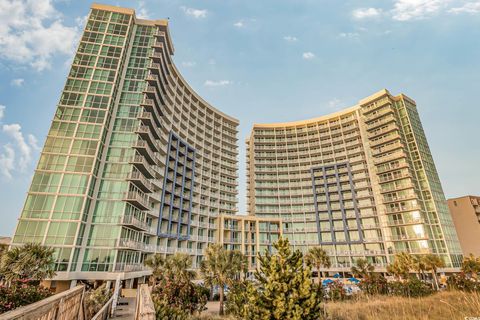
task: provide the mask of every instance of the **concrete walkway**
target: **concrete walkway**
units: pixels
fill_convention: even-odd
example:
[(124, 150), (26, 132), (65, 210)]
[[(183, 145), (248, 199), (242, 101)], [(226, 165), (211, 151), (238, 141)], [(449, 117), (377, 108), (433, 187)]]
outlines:
[(134, 297), (125, 297), (119, 299), (119, 302), (115, 311), (115, 313), (113, 319), (117, 319), (134, 320), (135, 316), (136, 298)]

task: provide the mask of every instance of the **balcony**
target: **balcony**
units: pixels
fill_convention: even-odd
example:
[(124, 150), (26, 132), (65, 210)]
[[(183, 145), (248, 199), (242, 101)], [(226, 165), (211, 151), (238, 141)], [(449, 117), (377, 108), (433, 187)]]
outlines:
[(143, 173), (145, 177), (149, 178), (153, 178), (155, 176), (154, 175), (151, 170), (151, 165), (147, 162), (143, 156), (139, 155), (136, 155), (128, 162), (134, 165), (139, 171)]
[(125, 225), (133, 229), (140, 231), (145, 231), (149, 229), (150, 228), (147, 223), (143, 222), (144, 221), (139, 220), (132, 215), (125, 215), (120, 218), (120, 224)]
[(401, 151), (389, 155), (377, 158), (374, 159), (374, 164), (377, 165), (383, 163), (401, 158), (405, 158), (406, 156), (406, 154), (402, 151)]
[(144, 192), (147, 193), (151, 193), (152, 191), (152, 186), (151, 184), (140, 172), (136, 171), (132, 171), (127, 178), (127, 180), (131, 182)]
[(131, 272), (146, 271), (150, 270), (149, 268), (140, 263), (133, 263), (135, 264), (127, 263), (116, 263), (115, 266), (115, 271), (122, 272)]
[(134, 132), (139, 134), (144, 140), (145, 141), (147, 141), (150, 147), (153, 151), (159, 151), (159, 145), (155, 138), (153, 136), (151, 132), (151, 128), (148, 126), (143, 125), (139, 125)]
[(133, 191), (129, 191), (125, 193), (125, 196), (124, 201), (126, 201), (141, 209), (142, 210), (149, 210), (151, 209), (148, 203), (148, 197), (143, 195), (138, 192)]

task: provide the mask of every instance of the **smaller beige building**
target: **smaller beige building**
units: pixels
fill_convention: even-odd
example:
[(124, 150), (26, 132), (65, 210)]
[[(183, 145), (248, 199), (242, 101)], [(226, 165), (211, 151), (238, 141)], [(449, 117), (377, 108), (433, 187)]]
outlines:
[(480, 256), (480, 197), (474, 196), (466, 196), (462, 197), (450, 199), (448, 201), (449, 207), (457, 233), (463, 253), (466, 256), (472, 253), (476, 256)]

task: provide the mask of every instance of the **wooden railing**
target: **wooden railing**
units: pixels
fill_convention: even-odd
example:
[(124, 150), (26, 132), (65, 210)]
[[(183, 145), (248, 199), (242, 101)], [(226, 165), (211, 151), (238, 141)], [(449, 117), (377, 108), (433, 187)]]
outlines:
[(114, 297), (112, 296), (104, 306), (93, 316), (91, 320), (104, 320), (108, 319), (111, 315), (112, 311), (112, 307), (114, 302)]
[(29, 319), (42, 320), (54, 320), (58, 319), (67, 320), (83, 320), (84, 316), (82, 307), (85, 288), (82, 286), (78, 286), (69, 290), (52, 296), (37, 302), (11, 311), (0, 315), (0, 320), (25, 320)]
[(151, 293), (149, 288), (147, 284), (141, 284), (137, 290), (136, 307), (135, 316), (135, 320), (155, 320), (156, 318), (154, 305), (151, 297)]

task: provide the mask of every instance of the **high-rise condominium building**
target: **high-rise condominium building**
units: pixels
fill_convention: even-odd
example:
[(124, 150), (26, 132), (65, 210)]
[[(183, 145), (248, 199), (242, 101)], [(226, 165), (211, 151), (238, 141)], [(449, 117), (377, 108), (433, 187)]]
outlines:
[(448, 199), (448, 204), (458, 236), (462, 250), (463, 250), (464, 256), (468, 256), (470, 253), (480, 257), (480, 197), (476, 196), (465, 196), (457, 198)]
[[(120, 275), (122, 279), (138, 278), (149, 274), (142, 264), (148, 254), (184, 252), (192, 256), (193, 266), (197, 268), (205, 247), (220, 238), (218, 216), (236, 213), (237, 209), (237, 120), (212, 107), (193, 91), (179, 73), (172, 60), (173, 48), (166, 20), (145, 20), (136, 18), (133, 10), (94, 4), (91, 10), (55, 114), (16, 229), (12, 245), (30, 242), (38, 242), (55, 248), (57, 280), (96, 279), (111, 280)], [(255, 225), (256, 234), (269, 234), (267, 229)], [(222, 234), (222, 238), (236, 240), (238, 235)]]
[(247, 141), (247, 189), (249, 214), (259, 217), (281, 218), (283, 233), (295, 247), (305, 251), (310, 247), (320, 245), (331, 254), (333, 267), (347, 270), (357, 258), (366, 258), (381, 270), (390, 262), (394, 254), (401, 252), (416, 254), (434, 253), (442, 257), (448, 267), (459, 267), (462, 257), (456, 233), (414, 101), (404, 95), (393, 96), (385, 89), (360, 101), (356, 106), (325, 116), (304, 121), (270, 124), (255, 124)]

